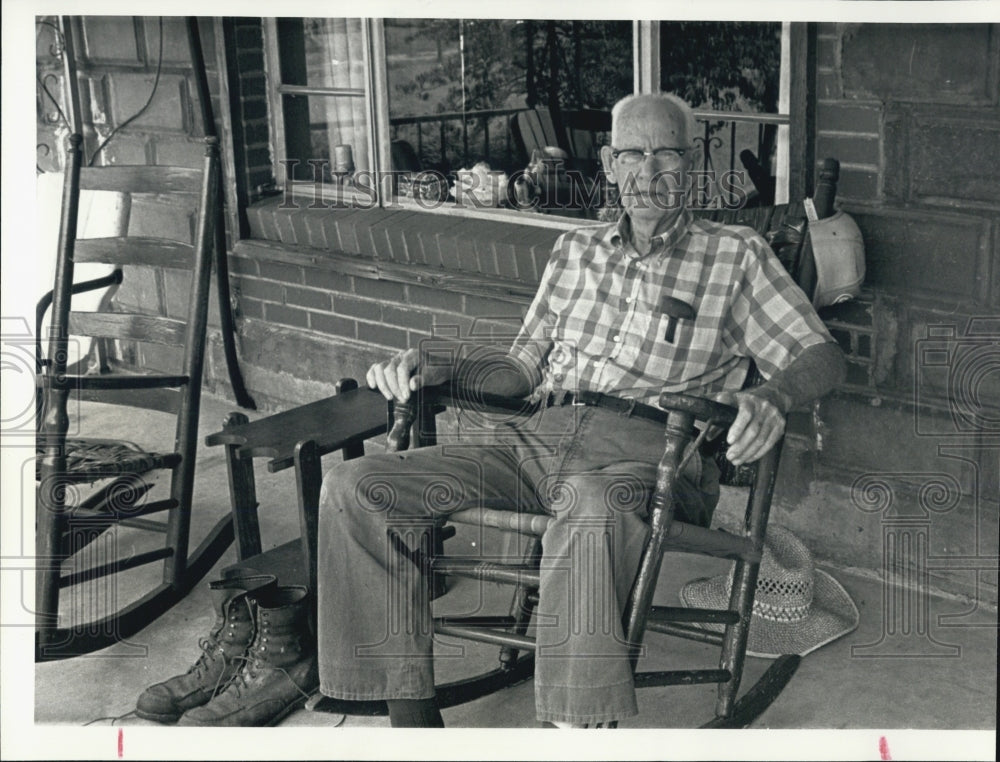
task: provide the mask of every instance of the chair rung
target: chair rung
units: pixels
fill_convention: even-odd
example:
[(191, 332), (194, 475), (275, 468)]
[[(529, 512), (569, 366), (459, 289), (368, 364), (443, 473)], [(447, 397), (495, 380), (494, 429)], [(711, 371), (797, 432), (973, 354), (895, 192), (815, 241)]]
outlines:
[(727, 683), (732, 677), (730, 670), (715, 669), (705, 670), (687, 670), (665, 671), (637, 672), (634, 676), (634, 683), (636, 688), (679, 685), (690, 685), (710, 683)]
[(73, 312), (68, 313), (69, 334), (81, 334), (85, 336), (138, 341), (179, 346), (183, 345), (187, 328), (186, 322), (179, 320), (134, 313), (114, 312)]
[(126, 512), (118, 513), (111, 511), (96, 509), (76, 509), (71, 514), (73, 519), (84, 519), (88, 518), (121, 521), (138, 518), (147, 515), (173, 509), (178, 506), (178, 501), (172, 498), (167, 498), (162, 500), (154, 501)]
[(486, 526), (506, 531), (515, 531), (523, 534), (536, 535), (543, 535), (553, 517), (545, 515), (484, 508), (470, 508), (449, 515), (449, 520), (458, 523), (477, 526)]
[(172, 548), (165, 547), (139, 554), (124, 560), (118, 560), (99, 566), (59, 577), (59, 586), (62, 588), (89, 581), (130, 569), (171, 556), (173, 552)]
[(520, 564), (504, 564), (478, 560), (444, 556), (433, 559), (432, 569), (436, 573), (484, 580), (486, 581), (539, 586), (539, 570), (530, 565)]
[[(118, 479), (122, 477), (132, 476), (138, 478), (153, 471), (177, 468), (182, 461), (181, 453), (136, 453), (134, 457), (130, 457), (117, 461), (98, 461), (93, 459), (88, 462), (81, 458), (75, 461), (69, 460), (69, 468), (61, 474), (61, 479), (68, 483), (92, 483), (107, 479)], [(35, 478), (42, 478), (38, 472)], [(81, 511), (78, 515), (87, 515)]]
[(36, 378), (36, 386), (73, 390), (125, 390), (167, 388), (174, 388), (183, 386), (189, 382), (189, 377), (184, 375), (134, 374), (104, 374), (100, 375), (66, 375), (56, 379), (51, 376), (41, 375)]
[(164, 522), (151, 521), (138, 518), (129, 517), (120, 519), (118, 522), (121, 526), (160, 533), (166, 533), (168, 530), (168, 524)]
[(739, 612), (723, 609), (713, 609), (681, 607), (653, 606), (649, 612), (647, 622), (707, 622), (723, 624), (733, 624), (739, 621)]
[(102, 506), (105, 506), (112, 493), (114, 487), (120, 485), (127, 485), (131, 490), (131, 497), (133, 501), (137, 501), (147, 494), (155, 485), (151, 482), (140, 479), (135, 479), (133, 474), (123, 474), (114, 482), (103, 489), (99, 490), (80, 502), (74, 510), (74, 515), (80, 511), (93, 510), (101, 510), (106, 513)]
[[(760, 552), (755, 550), (750, 539), (741, 536), (704, 528), (674, 520), (670, 527), (665, 545), (666, 550), (695, 553), (733, 560), (741, 559), (753, 562), (760, 560)], [(448, 519), (453, 522), (478, 526), (486, 526), (506, 531), (514, 531), (524, 534), (540, 536), (545, 532), (552, 520), (552, 516), (484, 508), (471, 508), (454, 513)]]
[(669, 529), (668, 536), (664, 548), (669, 551), (695, 553), (732, 560), (744, 560), (750, 562), (760, 562), (761, 552), (755, 549), (751, 540), (745, 537), (717, 530), (709, 529), (678, 521), (673, 521)]
[(533, 638), (499, 630), (492, 630), (474, 626), (453, 625), (442, 622), (442, 618), (434, 618), (434, 630), (436, 634), (457, 636), (481, 642), (514, 647), (520, 650), (535, 650), (535, 642)]
[(80, 171), (79, 186), (81, 190), (101, 190), (125, 193), (153, 193), (157, 194), (176, 193), (196, 194), (200, 192), (203, 181), (203, 170), (199, 169), (175, 166), (120, 165), (109, 167), (82, 167)]
[(646, 630), (666, 634), (718, 646), (723, 643), (723, 634), (694, 625), (674, 622), (663, 622), (649, 621)]
[(459, 617), (443, 616), (435, 619), (435, 623), (444, 626), (462, 626), (484, 628), (500, 628), (513, 627), (516, 623), (515, 618), (511, 616), (498, 615), (494, 616), (465, 616)]
[(131, 236), (127, 237), (117, 237), (78, 239), (75, 244), (74, 259), (75, 263), (102, 263), (120, 265), (167, 267), (174, 269), (191, 269), (194, 259), (194, 249), (192, 245), (173, 240), (147, 237)]

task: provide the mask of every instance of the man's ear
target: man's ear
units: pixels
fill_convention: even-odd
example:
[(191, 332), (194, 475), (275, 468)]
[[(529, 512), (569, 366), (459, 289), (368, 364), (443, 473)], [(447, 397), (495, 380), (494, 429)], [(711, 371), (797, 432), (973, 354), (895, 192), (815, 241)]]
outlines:
[(614, 173), (614, 162), (612, 154), (612, 150), (610, 146), (602, 146), (600, 150), (600, 156), (605, 175), (607, 180), (610, 184), (617, 185), (618, 181)]

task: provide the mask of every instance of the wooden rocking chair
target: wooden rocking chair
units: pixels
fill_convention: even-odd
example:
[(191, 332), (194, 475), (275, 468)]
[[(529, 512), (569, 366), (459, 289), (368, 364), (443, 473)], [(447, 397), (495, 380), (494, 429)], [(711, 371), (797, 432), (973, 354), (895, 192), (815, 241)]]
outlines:
[[(208, 571), (234, 539), (230, 516), (221, 519), (192, 554), (189, 549), (195, 457), (208, 306), (218, 175), (217, 140), (207, 139), (202, 169), (156, 166), (81, 167), (81, 136), (72, 134), (68, 140), (55, 286), (38, 304), (38, 327), (50, 304), (52, 311), (45, 357), (39, 354), (36, 381), (38, 396), (36, 543), (36, 660), (48, 660), (88, 653), (131, 636), (174, 604)], [(182, 199), (195, 222), (193, 242), (146, 237), (77, 238), (81, 190), (101, 190)], [(156, 267), (190, 271), (191, 285), (186, 320), (114, 311), (73, 312), (71, 295), (120, 283), (136, 267)], [(147, 408), (176, 415), (174, 448), (165, 452), (148, 452), (129, 442), (71, 437), (71, 401), (90, 400)], [(174, 373), (112, 371), (104, 347), (116, 340), (119, 348), (141, 342), (181, 347), (181, 367)], [(116, 609), (119, 583), (111, 576), (162, 560), (162, 580), (134, 601)], [(99, 610), (96, 620), (60, 622), (60, 591), (78, 585)], [(166, 535), (164, 546), (142, 552), (119, 550), (116, 537), (108, 531), (114, 524)], [(85, 374), (67, 367), (68, 348), (74, 336), (94, 337), (97, 361)], [(73, 283), (75, 263), (109, 263), (115, 268), (110, 276), (82, 283)], [(161, 468), (172, 472), (169, 498), (145, 501), (153, 483), (144, 476)], [(73, 572), (64, 572), (63, 563), (87, 549), (97, 565)], [(147, 516), (166, 512), (167, 521), (152, 521)], [(92, 485), (91, 493), (84, 496), (85, 485)]]

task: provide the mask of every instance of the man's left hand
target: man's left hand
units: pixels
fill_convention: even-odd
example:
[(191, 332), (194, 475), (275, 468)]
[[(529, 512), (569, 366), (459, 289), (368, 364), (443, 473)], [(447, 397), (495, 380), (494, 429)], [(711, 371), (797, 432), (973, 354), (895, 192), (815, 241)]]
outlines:
[(747, 392), (725, 392), (717, 396), (717, 400), (738, 408), (738, 413), (727, 433), (727, 458), (736, 466), (755, 461), (764, 455), (777, 443), (785, 430), (785, 416), (777, 406), (767, 399)]

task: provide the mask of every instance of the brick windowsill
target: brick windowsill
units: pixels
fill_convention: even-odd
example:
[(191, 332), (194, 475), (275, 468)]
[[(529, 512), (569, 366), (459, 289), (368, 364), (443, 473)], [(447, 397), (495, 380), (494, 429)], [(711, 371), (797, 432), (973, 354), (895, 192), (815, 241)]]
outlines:
[(454, 286), (487, 287), (495, 294), (497, 286), (513, 295), (533, 294), (560, 230), (516, 223), (466, 218), (408, 209), (309, 208), (303, 204), (295, 208), (283, 208), (284, 200), (279, 196), (256, 203), (247, 209), (252, 239), (238, 244), (238, 249), (262, 244), (277, 255), (280, 250), (321, 259), (324, 251), (342, 263), (354, 262), (354, 267), (368, 268), (372, 278), (404, 277), (398, 273), (421, 273), (423, 278)]

